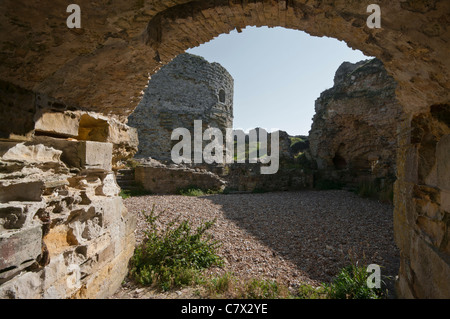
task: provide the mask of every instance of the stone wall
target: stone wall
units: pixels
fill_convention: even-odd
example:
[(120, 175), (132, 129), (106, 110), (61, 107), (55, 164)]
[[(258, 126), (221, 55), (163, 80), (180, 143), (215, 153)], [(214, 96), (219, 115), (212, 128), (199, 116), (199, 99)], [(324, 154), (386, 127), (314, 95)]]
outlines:
[(101, 298), (112, 294), (120, 285), (128, 270), (128, 260), (134, 251), (134, 237), (135, 217), (128, 214), (118, 194), (120, 190), (115, 181), (114, 174), (111, 170), (112, 154), (112, 144), (88, 141), (61, 141), (68, 147), (74, 149), (72, 160), (76, 160), (81, 165), (75, 166), (62, 159), (66, 148), (61, 148), (55, 143), (55, 148), (46, 146), (37, 140), (25, 143), (9, 142), (1, 142), (0, 171), (0, 283), (0, 298)]
[[(128, 261), (134, 251), (134, 237), (135, 217), (129, 214), (121, 199), (113, 170), (136, 152), (137, 142), (135, 130), (111, 118), (91, 112), (70, 110), (63, 104), (47, 99), (42, 95), (22, 91), (9, 85), (1, 101), (28, 102), (16, 105), (35, 114), (31, 122), (19, 122), (15, 131), (0, 141), (0, 298), (102, 298), (111, 295), (120, 285), (128, 270)], [(23, 92), (22, 99), (15, 99), (18, 92)]]
[(180, 55), (156, 73), (149, 82), (142, 100), (128, 119), (130, 126), (137, 128), (139, 137), (139, 150), (136, 155), (137, 158), (151, 157), (160, 160), (170, 160), (172, 146), (176, 142), (171, 140), (172, 131), (177, 128), (185, 128), (189, 130), (193, 139), (194, 129), (194, 120), (202, 120), (203, 131), (209, 127), (220, 128), (224, 133), (226, 128), (233, 128), (233, 78), (223, 67), (216, 63), (210, 63), (201, 57), (185, 53)]
[(63, 111), (57, 112), (47, 109), (41, 109), (36, 113), (33, 135), (34, 140), (44, 137), (51, 137), (59, 139), (66, 139), (80, 141), (93, 141), (106, 143), (110, 143), (112, 147), (112, 157), (111, 168), (115, 170), (123, 166), (126, 161), (134, 156), (138, 148), (138, 143), (137, 130), (112, 118), (99, 114), (91, 112), (75, 111)]
[(396, 171), (397, 139), (398, 139), (397, 124), (402, 119), (402, 108), (396, 98), (395, 92), (397, 85), (394, 79), (388, 75), (381, 61), (377, 59), (370, 59), (353, 64), (347, 62), (343, 63), (336, 72), (333, 87), (323, 92), (316, 101), (315, 106), (316, 113), (314, 117), (309, 137), (311, 157), (316, 161), (321, 178), (338, 181), (342, 183), (355, 186), (364, 181), (372, 181), (376, 179), (384, 180), (391, 184), (395, 181)]
[(236, 191), (241, 192), (258, 192), (281, 191), (290, 191), (310, 189), (314, 188), (314, 173), (311, 171), (293, 163), (283, 163), (277, 173), (268, 175), (264, 174), (261, 174), (261, 164), (233, 164), (228, 166), (226, 170), (226, 175), (221, 177), (227, 181), (227, 187), (228, 191), (232, 192)]
[(349, 185), (365, 180), (379, 179), (394, 182), (390, 175), (396, 178), (394, 193), (395, 211), (394, 218), (395, 240), (401, 252), (401, 263), (397, 288), (402, 298), (447, 298), (450, 294), (449, 280), (450, 272), (448, 258), (450, 254), (448, 238), (449, 230), (449, 186), (447, 182), (450, 178), (449, 155), (450, 109), (448, 104), (432, 105), (429, 114), (410, 115), (403, 113), (403, 109), (397, 100), (395, 92), (397, 86), (394, 79), (387, 74), (380, 60), (374, 59), (353, 64), (347, 63), (342, 64), (336, 73), (334, 87), (322, 93), (316, 101), (316, 113), (310, 133), (310, 152), (313, 159), (317, 162), (319, 177), (343, 182)]
[(398, 291), (403, 292), (403, 297), (410, 298), (448, 298), (450, 294), (449, 280), (450, 276), (450, 246), (449, 242), (450, 224), (450, 105), (435, 105), (430, 108), (430, 113), (415, 116), (405, 119), (400, 128), (399, 141), (400, 146), (398, 154), (398, 179), (395, 185), (395, 208), (394, 221), (395, 239), (401, 253), (401, 261), (399, 273)]
[[(205, 190), (232, 192), (256, 192), (310, 189), (314, 187), (314, 172), (311, 168), (295, 160), (290, 148), (290, 140), (288, 134), (283, 131), (279, 131), (279, 171), (274, 174), (261, 174), (261, 163), (249, 163), (247, 156), (245, 163), (210, 164), (203, 163), (186, 165), (165, 164), (153, 159), (138, 159), (139, 164), (134, 171), (135, 181), (145, 189), (154, 193), (164, 194), (172, 194), (179, 193), (179, 190), (193, 187)], [(271, 137), (270, 132), (267, 137), (268, 143), (268, 154), (271, 154)], [(249, 147), (249, 136), (245, 137), (247, 151)], [(259, 129), (255, 130), (259, 135)]]
[(140, 160), (141, 164), (136, 167), (134, 171), (134, 178), (136, 182), (146, 190), (155, 194), (179, 194), (181, 190), (185, 190), (189, 188), (196, 188), (204, 190), (220, 191), (224, 189), (227, 182), (220, 178), (217, 174), (206, 168), (200, 167), (172, 164), (167, 165), (153, 159)]
[[(287, 132), (282, 131), (278, 131), (279, 139), (279, 164), (278, 171), (274, 174), (261, 174), (261, 167), (264, 165), (260, 163), (250, 163), (247, 155), (245, 163), (233, 163), (226, 165), (222, 170), (217, 172), (227, 183), (227, 188), (229, 191), (252, 192), (279, 191), (310, 189), (314, 187), (314, 171), (305, 163), (301, 163), (294, 157), (294, 153), (291, 148), (291, 141)], [(272, 156), (271, 145), (271, 133), (267, 133), (267, 154)], [(250, 154), (250, 149), (257, 149), (249, 142), (249, 135), (246, 135), (246, 148)], [(261, 133), (259, 128), (255, 128), (258, 135)]]

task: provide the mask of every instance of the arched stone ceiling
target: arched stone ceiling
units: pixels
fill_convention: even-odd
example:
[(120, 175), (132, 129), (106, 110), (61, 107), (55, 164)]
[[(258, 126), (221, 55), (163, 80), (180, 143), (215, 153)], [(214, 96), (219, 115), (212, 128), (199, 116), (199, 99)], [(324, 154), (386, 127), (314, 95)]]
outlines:
[(333, 37), (346, 42), (349, 46), (381, 59), (388, 70), (400, 84), (397, 94), (406, 111), (418, 112), (433, 104), (448, 103), (450, 87), (450, 30), (450, 2), (443, 0), (376, 1), (381, 6), (382, 29), (371, 29), (366, 26), (367, 6), (375, 1), (322, 0), (215, 0), (197, 1), (175, 0), (138, 0), (132, 1), (108, 0), (94, 1), (80, 0), (76, 2), (81, 8), (81, 29), (69, 29), (66, 24), (67, 12), (67, 2), (62, 0), (46, 1), (4, 0), (1, 5), (3, 14), (0, 19), (1, 56), (0, 63), (1, 80), (41, 93), (62, 101), (69, 106), (118, 116), (123, 119), (131, 113), (138, 103), (149, 76), (170, 60), (187, 49), (208, 41), (219, 35), (235, 29), (239, 31), (248, 26), (278, 26), (305, 31), (311, 35)]

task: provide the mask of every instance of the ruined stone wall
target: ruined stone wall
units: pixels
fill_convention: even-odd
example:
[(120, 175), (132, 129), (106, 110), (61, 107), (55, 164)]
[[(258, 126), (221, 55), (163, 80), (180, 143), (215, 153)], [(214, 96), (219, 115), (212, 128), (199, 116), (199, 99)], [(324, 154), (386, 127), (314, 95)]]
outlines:
[[(290, 151), (290, 140), (288, 134), (283, 131), (279, 131), (279, 170), (274, 174), (261, 174), (261, 167), (268, 164), (254, 163), (249, 163), (248, 154), (245, 155), (246, 163), (239, 163), (211, 164), (165, 164), (153, 159), (138, 159), (139, 164), (134, 171), (134, 180), (145, 189), (153, 193), (164, 194), (175, 194), (182, 190), (190, 187), (199, 188), (205, 191), (248, 192), (283, 191), (293, 190), (310, 189), (314, 187), (314, 171), (297, 162)], [(268, 143), (267, 152), (271, 155), (271, 137), (270, 132), (267, 137)], [(248, 152), (249, 136), (246, 135), (246, 147)]]
[(264, 174), (261, 174), (261, 164), (255, 163), (257, 164), (246, 163), (248, 164), (234, 164), (227, 166), (226, 173), (222, 178), (227, 181), (227, 190), (231, 192), (235, 191), (244, 192), (296, 191), (299, 190), (312, 189), (314, 186), (314, 173), (310, 171), (292, 163), (282, 163), (280, 168), (277, 173), (268, 175)]
[[(112, 144), (87, 141), (82, 142), (61, 140), (55, 143), (56, 148), (45, 146), (38, 141), (25, 143), (1, 142), (0, 172), (0, 298), (58, 298), (102, 298), (110, 295), (119, 287), (128, 270), (128, 260), (134, 252), (134, 238), (135, 216), (130, 215), (118, 195), (120, 189), (116, 184), (114, 174), (111, 170)], [(76, 167), (62, 159), (66, 147), (75, 150), (70, 159), (77, 160), (80, 165)], [(59, 142), (66, 145), (58, 150)]]
[(429, 114), (422, 114), (406, 118), (402, 123), (399, 130), (399, 145), (397, 166), (399, 178), (395, 185), (395, 197), (394, 232), (396, 243), (400, 250), (401, 263), (399, 272), (398, 291), (402, 292), (402, 298), (449, 298), (450, 294), (449, 280), (450, 276), (450, 244), (449, 240), (450, 226), (450, 105), (432, 105)]
[(151, 164), (146, 164), (137, 166), (134, 171), (135, 181), (139, 183), (144, 189), (155, 194), (179, 194), (181, 190), (185, 190), (189, 188), (197, 188), (206, 191), (220, 191), (224, 189), (227, 183), (217, 175), (206, 169), (196, 168), (172, 164), (166, 165), (159, 163), (155, 164), (154, 162)]
[[(252, 163), (249, 162), (249, 154), (246, 154), (245, 163), (234, 162), (226, 165), (222, 170), (217, 172), (227, 183), (227, 189), (230, 191), (255, 192), (280, 191), (310, 189), (314, 187), (314, 174), (311, 168), (295, 159), (291, 147), (291, 141), (289, 135), (284, 131), (278, 131), (279, 140), (278, 165), (278, 171), (273, 174), (261, 174), (261, 167), (272, 164)], [(271, 136), (272, 133), (262, 132), (257, 127), (256, 131), (259, 137), (261, 133), (267, 134), (267, 154), (272, 157)], [(251, 145), (252, 143), (249, 139), (248, 133), (245, 137), (246, 143), (246, 149), (248, 153), (255, 151), (256, 147)], [(235, 154), (237, 160), (243, 158)], [(238, 150), (235, 146), (235, 152)]]
[(344, 62), (336, 72), (333, 87), (323, 92), (316, 101), (315, 108), (316, 112), (309, 135), (311, 157), (317, 162), (317, 167), (322, 174), (322, 178), (335, 179), (348, 184), (357, 184), (363, 180), (388, 179), (393, 183), (396, 173), (397, 137), (397, 123), (402, 119), (402, 108), (396, 98), (395, 91), (397, 85), (394, 79), (388, 75), (381, 61), (377, 59), (372, 59), (359, 62), (355, 64)]
[(111, 295), (120, 285), (128, 270), (128, 260), (134, 252), (134, 238), (135, 216), (130, 215), (123, 204), (113, 170), (122, 160), (132, 157), (136, 150), (137, 144), (136, 132), (124, 124), (102, 115), (89, 112), (68, 110), (64, 105), (28, 91), (18, 100), (14, 98), (18, 92), (24, 92), (11, 86), (3, 94), (3, 101), (28, 102), (20, 105), (23, 110), (36, 110), (36, 116), (32, 122), (16, 125), (18, 136), (14, 138), (0, 140), (0, 298), (102, 298)]
[(210, 63), (201, 57), (185, 53), (180, 55), (156, 73), (149, 82), (142, 100), (129, 118), (128, 124), (137, 129), (139, 138), (139, 150), (135, 157), (140, 158), (150, 157), (160, 160), (170, 160), (172, 146), (171, 135), (173, 130), (180, 127), (188, 129), (193, 139), (194, 133), (194, 120), (202, 120), (202, 132), (208, 127), (216, 127), (225, 132), (225, 128), (233, 128), (233, 78), (224, 68), (217, 63)]

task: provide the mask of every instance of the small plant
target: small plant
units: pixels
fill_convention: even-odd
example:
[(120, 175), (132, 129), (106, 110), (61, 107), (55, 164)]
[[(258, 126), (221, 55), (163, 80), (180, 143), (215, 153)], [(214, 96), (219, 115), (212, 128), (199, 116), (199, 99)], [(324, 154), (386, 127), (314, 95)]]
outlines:
[(242, 298), (247, 299), (274, 299), (283, 297), (287, 291), (282, 292), (282, 287), (275, 281), (270, 281), (253, 279), (246, 283), (242, 292)]
[(325, 299), (328, 297), (327, 288), (324, 286), (314, 287), (310, 285), (306, 284), (302, 284), (297, 290), (297, 292), (294, 298), (299, 299)]
[(217, 296), (221, 297), (227, 295), (233, 295), (233, 291), (235, 287), (236, 280), (231, 273), (228, 272), (220, 276), (210, 278), (205, 281), (205, 286), (208, 292), (208, 296), (217, 297)]
[(289, 137), (291, 144), (290, 143), (291, 148), (294, 144), (301, 142), (305, 142), (304, 138), (303, 138), (296, 136), (291, 136), (293, 137)]
[(156, 223), (159, 215), (155, 215), (154, 207), (149, 215), (144, 215), (149, 225), (149, 230), (144, 233), (146, 237), (143, 243), (136, 249), (131, 261), (130, 274), (135, 280), (143, 285), (155, 285), (165, 291), (177, 287), (184, 286), (200, 282), (200, 271), (214, 265), (221, 266), (223, 262), (221, 257), (216, 254), (218, 243), (211, 240), (211, 236), (207, 236), (206, 231), (212, 227), (215, 220), (204, 223), (192, 231), (189, 221), (185, 220), (180, 222), (176, 219), (170, 222), (166, 228), (162, 230), (158, 230)]
[(342, 269), (341, 271), (332, 283), (326, 286), (328, 297), (332, 299), (381, 299), (383, 296), (382, 290), (377, 288), (369, 288), (367, 284), (368, 272), (366, 271), (366, 267), (360, 266), (356, 263)]
[(186, 196), (201, 196), (205, 195), (204, 191), (202, 189), (194, 187), (187, 187), (189, 188), (181, 189), (177, 192), (181, 195)]
[(383, 184), (380, 179), (376, 179), (372, 181), (364, 181), (359, 184), (356, 190), (357, 194), (362, 197), (367, 198), (377, 199), (383, 202), (393, 203), (393, 183), (394, 183), (392, 179), (388, 179)]
[(119, 194), (123, 199), (126, 199), (131, 197), (135, 197), (151, 195), (153, 193), (142, 188), (138, 188), (136, 189), (132, 189), (126, 190), (128, 189), (122, 189)]
[(204, 281), (204, 286), (206, 289), (206, 294), (202, 297), (209, 298), (245, 299), (281, 299), (279, 298), (291, 299), (296, 297), (291, 294), (286, 286), (278, 282), (273, 280), (249, 278), (247, 279), (241, 279), (228, 272), (220, 276), (210, 277)]
[(141, 163), (136, 160), (132, 158), (127, 160), (125, 165), (130, 168), (134, 169)]
[(223, 193), (223, 190), (213, 190), (211, 189), (205, 190), (195, 186), (189, 186), (189, 187), (178, 189), (177, 193), (180, 195), (187, 196), (201, 196), (208, 195), (219, 194)]

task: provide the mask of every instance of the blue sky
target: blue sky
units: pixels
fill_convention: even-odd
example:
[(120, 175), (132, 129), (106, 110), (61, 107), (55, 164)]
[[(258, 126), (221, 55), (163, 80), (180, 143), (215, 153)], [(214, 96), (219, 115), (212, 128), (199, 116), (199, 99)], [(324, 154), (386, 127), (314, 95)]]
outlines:
[(227, 69), (234, 79), (234, 128), (247, 130), (257, 127), (261, 127), (269, 131), (280, 129), (286, 131), (292, 135), (308, 135), (314, 114), (314, 102), (324, 90), (333, 86), (333, 80), (336, 69), (345, 61), (357, 62), (368, 58), (362, 52), (349, 48), (346, 43), (335, 39), (324, 37), (313, 37), (301, 31), (280, 28), (254, 27), (248, 27), (241, 33), (233, 31), (229, 34), (223, 34), (209, 42), (186, 51), (193, 54), (200, 55), (210, 62), (217, 62)]

